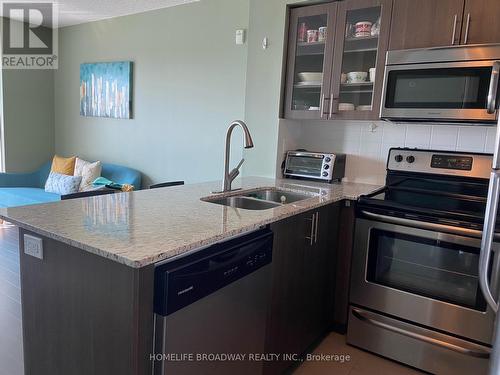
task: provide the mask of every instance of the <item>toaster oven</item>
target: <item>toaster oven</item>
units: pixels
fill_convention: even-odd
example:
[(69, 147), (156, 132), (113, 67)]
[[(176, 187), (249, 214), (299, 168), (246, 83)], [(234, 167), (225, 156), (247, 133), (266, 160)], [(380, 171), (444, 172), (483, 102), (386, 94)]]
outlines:
[(317, 180), (329, 182), (339, 181), (345, 176), (345, 166), (346, 158), (345, 154), (326, 153), (302, 151), (288, 151), (285, 159), (284, 174), (285, 178), (293, 178)]

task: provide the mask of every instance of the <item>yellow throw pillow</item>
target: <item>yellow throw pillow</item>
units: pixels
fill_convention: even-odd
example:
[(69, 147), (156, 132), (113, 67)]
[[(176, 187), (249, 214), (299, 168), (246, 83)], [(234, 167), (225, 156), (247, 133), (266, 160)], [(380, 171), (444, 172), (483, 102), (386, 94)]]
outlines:
[(57, 155), (55, 155), (53, 159), (51, 170), (51, 172), (67, 175), (72, 176), (74, 175), (75, 166), (76, 160), (76, 156), (74, 157), (68, 158), (64, 158)]

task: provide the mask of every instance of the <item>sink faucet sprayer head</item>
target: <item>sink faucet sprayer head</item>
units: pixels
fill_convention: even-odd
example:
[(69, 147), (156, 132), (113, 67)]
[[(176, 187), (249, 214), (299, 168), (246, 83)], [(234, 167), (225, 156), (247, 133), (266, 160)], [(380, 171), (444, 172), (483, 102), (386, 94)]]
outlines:
[(242, 128), (244, 132), (245, 142), (245, 149), (250, 149), (254, 147), (253, 139), (252, 138), (249, 130), (245, 123), (241, 123)]

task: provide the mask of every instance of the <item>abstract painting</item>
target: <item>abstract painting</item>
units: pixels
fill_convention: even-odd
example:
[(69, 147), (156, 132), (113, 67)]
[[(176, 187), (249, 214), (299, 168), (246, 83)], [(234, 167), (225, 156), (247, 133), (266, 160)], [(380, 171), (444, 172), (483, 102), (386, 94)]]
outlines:
[(128, 119), (132, 118), (132, 70), (133, 64), (129, 61), (123, 62), (95, 63), (89, 63), (81, 64), (80, 69), (80, 113), (82, 116), (95, 117), (103, 117), (121, 119)]

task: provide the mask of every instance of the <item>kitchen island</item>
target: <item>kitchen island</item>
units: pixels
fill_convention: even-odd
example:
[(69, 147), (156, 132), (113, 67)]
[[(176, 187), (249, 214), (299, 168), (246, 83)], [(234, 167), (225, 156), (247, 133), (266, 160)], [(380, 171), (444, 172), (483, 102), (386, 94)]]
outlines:
[[(379, 186), (351, 183), (329, 184), (259, 178), (246, 178), (241, 180), (241, 189), (246, 190), (272, 188), (309, 194), (310, 198), (271, 209), (256, 211), (223, 206), (205, 201), (221, 185), (216, 182), (137, 192), (116, 194), (28, 207), (0, 209), (0, 217), (20, 227), (21, 269), (25, 362), (26, 374), (150, 374), (152, 363), (154, 270), (156, 264), (194, 253), (198, 249), (342, 200), (354, 200), (379, 188)], [(32, 235), (43, 239), (43, 259), (24, 254), (24, 234)]]

